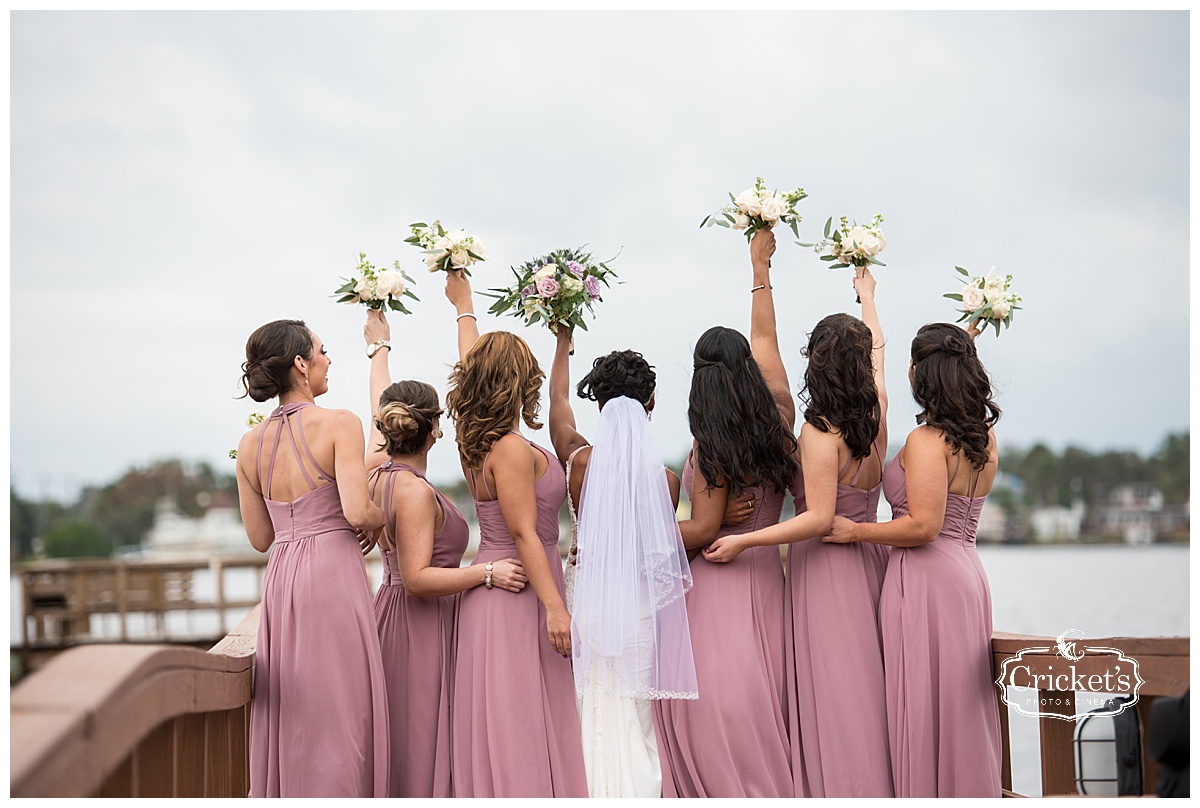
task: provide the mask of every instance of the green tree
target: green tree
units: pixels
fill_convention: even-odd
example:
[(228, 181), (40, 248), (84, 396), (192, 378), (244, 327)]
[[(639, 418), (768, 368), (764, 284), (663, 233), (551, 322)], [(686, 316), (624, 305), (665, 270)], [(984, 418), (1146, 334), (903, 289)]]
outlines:
[(1190, 432), (1169, 434), (1151, 460), (1152, 477), (1162, 491), (1165, 503), (1178, 504), (1188, 502), (1190, 498)]
[(47, 557), (58, 558), (99, 557), (109, 557), (115, 547), (112, 538), (106, 535), (96, 526), (88, 522), (72, 519), (68, 519), (60, 522), (43, 537), (43, 548)]
[(18, 560), (26, 558), (32, 555), (32, 542), (37, 533), (37, 509), (35, 504), (23, 499), (10, 488), (10, 560)]

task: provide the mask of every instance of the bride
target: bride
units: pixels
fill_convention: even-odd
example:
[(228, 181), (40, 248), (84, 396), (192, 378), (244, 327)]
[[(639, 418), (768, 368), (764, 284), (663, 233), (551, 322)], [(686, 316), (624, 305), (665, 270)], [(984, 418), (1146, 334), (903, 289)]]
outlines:
[(577, 544), (573, 541), (567, 574), (567, 606), (571, 610), (573, 659), (589, 797), (659, 797), (663, 788), (650, 701), (658, 699), (696, 699), (698, 695), (684, 597), (691, 584), (690, 572), (675, 515), (680, 483), (677, 475), (664, 467), (650, 431), (648, 416), (654, 405), (655, 374), (644, 358), (634, 351), (615, 352), (599, 359), (577, 387), (579, 396), (597, 401), (601, 410), (594, 447), (577, 431), (569, 395), (570, 333), (560, 328), (550, 382), (550, 431), (556, 454), (566, 468), (570, 511)]

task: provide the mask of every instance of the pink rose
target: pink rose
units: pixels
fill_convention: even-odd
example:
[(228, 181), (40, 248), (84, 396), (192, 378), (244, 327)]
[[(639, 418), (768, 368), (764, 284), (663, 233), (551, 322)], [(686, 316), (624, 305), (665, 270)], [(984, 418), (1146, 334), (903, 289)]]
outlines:
[(583, 285), (590, 299), (594, 300), (600, 298), (600, 284), (595, 276), (588, 276), (583, 280)]
[(536, 284), (539, 297), (548, 298), (554, 297), (559, 292), (560, 286), (557, 280), (554, 277), (546, 276), (539, 279)]

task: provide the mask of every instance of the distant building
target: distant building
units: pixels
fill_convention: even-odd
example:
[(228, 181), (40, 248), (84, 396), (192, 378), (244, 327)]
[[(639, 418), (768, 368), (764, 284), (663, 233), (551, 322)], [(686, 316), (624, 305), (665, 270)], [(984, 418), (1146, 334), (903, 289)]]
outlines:
[(979, 519), (976, 531), (977, 541), (981, 543), (1004, 543), (1008, 538), (1008, 533), (1010, 517), (1002, 507), (985, 500)]
[(191, 517), (183, 513), (171, 497), (163, 497), (157, 501), (154, 524), (143, 541), (143, 556), (156, 558), (171, 557), (175, 558), (248, 553), (253, 553), (237, 508), (225, 505), (213, 505), (200, 517)]
[(1067, 541), (1078, 542), (1086, 511), (1084, 504), (1081, 500), (1076, 500), (1070, 508), (1055, 506), (1034, 508), (1030, 513), (1030, 520), (1033, 536), (1036, 542), (1043, 543), (1062, 542)]
[(1114, 487), (1103, 502), (1093, 507), (1089, 516), (1089, 527), (1096, 533), (1107, 535), (1120, 535), (1126, 543), (1135, 545), (1150, 544), (1160, 537), (1169, 539), (1190, 530), (1189, 504), (1165, 505), (1162, 491), (1151, 483), (1134, 483)]

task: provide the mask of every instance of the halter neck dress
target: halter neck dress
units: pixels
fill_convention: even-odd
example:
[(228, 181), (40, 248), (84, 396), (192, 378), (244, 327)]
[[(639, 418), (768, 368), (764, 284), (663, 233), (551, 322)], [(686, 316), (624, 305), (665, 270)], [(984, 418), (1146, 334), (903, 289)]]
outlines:
[[(784, 576), (778, 546), (750, 547), (729, 563), (712, 563), (699, 554), (691, 564), (693, 587), (685, 597), (700, 699), (659, 701), (652, 703), (662, 771), (664, 797), (793, 797), (785, 689)], [(720, 528), (717, 537), (740, 534), (778, 523), (785, 493), (754, 487), (755, 507), (751, 517), (736, 526)], [(690, 453), (682, 475), (683, 489), (692, 498), (694, 475)]]
[[(978, 476), (969, 485), (968, 496), (948, 492), (943, 526), (934, 541), (911, 548), (892, 548), (882, 594), (881, 607), (891, 759), (897, 797), (1001, 797), (1001, 751), (997, 695), (992, 679), (992, 613), (989, 586), (976, 546), (976, 527), (986, 497), (974, 497)], [(896, 519), (908, 513), (905, 473), (896, 456), (883, 474), (884, 491)]]
[[(552, 648), (547, 631), (545, 610), (531, 583), (518, 593), (478, 586), (461, 594), (456, 629), (452, 723), (452, 766), (456, 797), (587, 797), (587, 787), (571, 663)], [(563, 570), (558, 548), (559, 530), (558, 516), (566, 495), (565, 474), (556, 457), (537, 444), (526, 441), (547, 457), (547, 470), (535, 484), (537, 531), (559, 594), (563, 594)], [(474, 499), (482, 537), (473, 564), (520, 557), (497, 500)], [(486, 457), (478, 478), (489, 496), (493, 495), (486, 481)]]
[[(790, 633), (788, 707), (796, 797), (891, 797), (893, 792), (888, 745), (882, 641), (879, 622), (880, 596), (888, 561), (888, 547), (867, 543), (833, 544), (816, 537), (789, 545), (787, 563)], [(863, 459), (849, 485), (838, 483), (835, 514), (857, 522), (875, 522), (882, 482), (869, 489), (855, 488), (868, 457)], [(796, 475), (793, 492), (797, 514), (806, 509), (802, 468)], [(876, 440), (873, 455), (882, 464), (883, 451)], [(851, 457), (838, 473), (838, 480), (850, 469)]]
[[(389, 754), (388, 715), (383, 665), (372, 611), (370, 589), (356, 533), (343, 514), (336, 480), (317, 464), (305, 440), (299, 410), (312, 404), (298, 401), (276, 409), (260, 432), (257, 462), (261, 460), (263, 438), (272, 427), (276, 429), (263, 494), (275, 533), (264, 576), (250, 730), (251, 797), (387, 797)], [(285, 431), (310, 490), (291, 503), (269, 499), (278, 446)], [(300, 451), (328, 483), (317, 487), (305, 467)]]
[[(388, 692), (391, 747), (390, 797), (453, 797), (450, 761), (450, 705), (453, 628), (459, 595), (420, 597), (407, 593), (402, 579), (395, 550), (381, 550), (384, 572), (374, 605)], [(454, 504), (413, 467), (388, 460), (371, 475), (372, 497), (381, 481), (387, 533), (396, 547), (397, 514), (392, 506), (397, 472), (409, 472), (430, 486), (443, 512), (443, 524), (433, 537), (432, 567), (458, 569), (468, 543), (469, 530), (465, 519)]]

